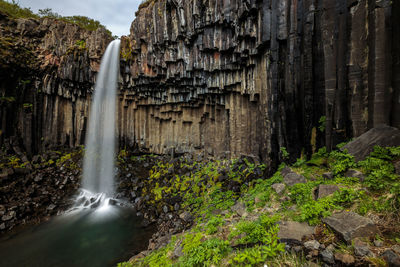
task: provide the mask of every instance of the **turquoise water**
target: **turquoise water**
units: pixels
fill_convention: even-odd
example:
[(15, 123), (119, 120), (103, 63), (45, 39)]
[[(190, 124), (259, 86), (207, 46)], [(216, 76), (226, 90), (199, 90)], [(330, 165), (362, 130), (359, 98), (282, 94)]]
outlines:
[(106, 209), (86, 210), (59, 216), (46, 223), (29, 229), (0, 241), (0, 266), (4, 267), (35, 266), (41, 267), (52, 266), (92, 266), (115, 266), (118, 262), (127, 260), (134, 255), (147, 248), (148, 241), (153, 233), (153, 229), (140, 227), (140, 219), (135, 216), (133, 210), (109, 205)]

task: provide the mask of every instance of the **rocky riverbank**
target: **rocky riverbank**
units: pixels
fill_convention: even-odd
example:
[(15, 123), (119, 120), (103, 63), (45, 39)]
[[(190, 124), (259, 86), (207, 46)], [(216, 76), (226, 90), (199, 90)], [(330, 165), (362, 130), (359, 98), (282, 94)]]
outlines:
[(0, 233), (5, 233), (10, 231), (17, 226), (28, 224), (36, 224), (50, 219), (50, 217), (61, 213), (70, 207), (72, 198), (79, 188), (81, 169), (81, 161), (82, 149), (66, 150), (51, 150), (35, 156), (29, 161), (26, 155), (19, 150), (17, 146), (10, 146), (6, 151), (2, 152), (0, 157)]

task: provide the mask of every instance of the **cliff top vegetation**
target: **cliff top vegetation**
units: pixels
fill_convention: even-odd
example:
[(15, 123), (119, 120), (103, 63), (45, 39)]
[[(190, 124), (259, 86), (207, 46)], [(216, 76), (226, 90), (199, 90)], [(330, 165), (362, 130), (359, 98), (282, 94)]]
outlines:
[(102, 28), (106, 30), (106, 31), (111, 37), (112, 33), (107, 28), (98, 21), (84, 16), (62, 16), (57, 13), (52, 11), (50, 8), (40, 9), (37, 15), (29, 8), (23, 8), (14, 0), (11, 3), (4, 0), (0, 0), (0, 11), (5, 13), (11, 17), (16, 18), (31, 18), (35, 19), (44, 18), (51, 18), (70, 23), (74, 24), (84, 29), (92, 31)]

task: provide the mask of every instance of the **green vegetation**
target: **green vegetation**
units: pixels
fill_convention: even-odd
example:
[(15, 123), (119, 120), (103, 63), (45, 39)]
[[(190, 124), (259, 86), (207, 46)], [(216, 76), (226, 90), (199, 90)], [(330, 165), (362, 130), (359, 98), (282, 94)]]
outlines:
[(4, 0), (0, 0), (0, 11), (4, 12), (5, 13), (14, 18), (39, 18), (39, 15), (33, 13), (31, 9), (29, 8), (24, 8), (20, 7), (17, 1), (13, 0), (12, 1), (11, 3)]
[[(389, 218), (397, 218), (392, 215), (400, 212), (400, 177), (395, 173), (393, 162), (400, 159), (400, 147), (386, 148), (376, 147), (369, 157), (363, 161), (356, 163), (353, 156), (344, 151), (335, 150), (329, 153), (322, 147), (310, 159), (300, 158), (291, 166), (292, 170), (304, 176), (308, 182), (288, 186), (279, 196), (271, 185), (284, 181), (281, 172), (286, 165), (282, 164), (273, 176), (266, 178), (263, 171), (267, 166), (254, 163), (247, 159), (228, 161), (197, 162), (191, 163), (182, 159), (174, 163), (158, 162), (151, 170), (143, 192), (151, 196), (148, 203), (159, 208), (167, 204), (164, 200), (173, 197), (180, 197), (183, 203), (181, 209), (190, 212), (195, 218), (193, 228), (188, 232), (173, 236), (169, 244), (145, 257), (119, 266), (261, 266), (265, 264), (284, 266), (276, 262), (278, 258), (291, 266), (301, 266), (305, 261), (302, 256), (284, 253), (284, 245), (278, 242), (279, 220), (293, 220), (321, 226), (326, 239), (334, 240), (335, 234), (321, 224), (321, 219), (336, 211), (350, 210), (363, 215), (372, 213)], [(316, 199), (313, 192), (318, 186), (323, 184), (337, 185), (338, 190), (330, 195)], [(244, 203), (247, 212), (240, 217), (231, 209), (236, 203)], [(361, 172), (366, 179), (345, 176), (350, 169)], [(400, 232), (387, 236), (381, 236), (380, 240), (400, 240)], [(323, 178), (326, 172), (332, 172), (332, 179)], [(381, 258), (371, 258), (369, 262), (380, 262)], [(343, 245), (343, 250), (354, 253), (349, 247)], [(122, 159), (127, 156), (123, 150), (120, 154)], [(176, 256), (175, 251), (181, 251), (180, 255)], [(397, 227), (399, 222), (393, 222)]]
[(11, 3), (4, 0), (0, 0), (0, 11), (1, 11), (7, 14), (11, 17), (16, 18), (31, 18), (36, 19), (41, 18), (51, 18), (63, 21), (69, 23), (77, 25), (82, 28), (88, 30), (92, 31), (96, 30), (100, 28), (105, 29), (110, 36), (113, 34), (103, 26), (99, 21), (83, 16), (62, 16), (54, 12), (49, 8), (39, 9), (39, 14), (34, 14), (30, 8), (25, 8), (21, 7), (17, 1), (13, 0)]
[(321, 131), (319, 132), (324, 132), (326, 127), (326, 116), (321, 116), (319, 120), (319, 124), (318, 129)]

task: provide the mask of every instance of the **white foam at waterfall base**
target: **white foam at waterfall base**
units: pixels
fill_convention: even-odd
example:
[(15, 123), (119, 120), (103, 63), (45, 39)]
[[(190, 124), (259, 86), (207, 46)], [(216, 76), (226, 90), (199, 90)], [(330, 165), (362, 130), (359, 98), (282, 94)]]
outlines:
[(115, 141), (116, 93), (119, 69), (120, 53), (120, 40), (114, 40), (108, 46), (102, 58), (99, 72), (97, 78), (94, 93), (92, 97), (91, 110), (89, 116), (89, 121), (86, 136), (85, 152), (83, 164), (83, 171), (82, 186), (80, 193), (72, 210), (95, 208), (100, 211), (105, 210), (114, 194), (114, 179)]

